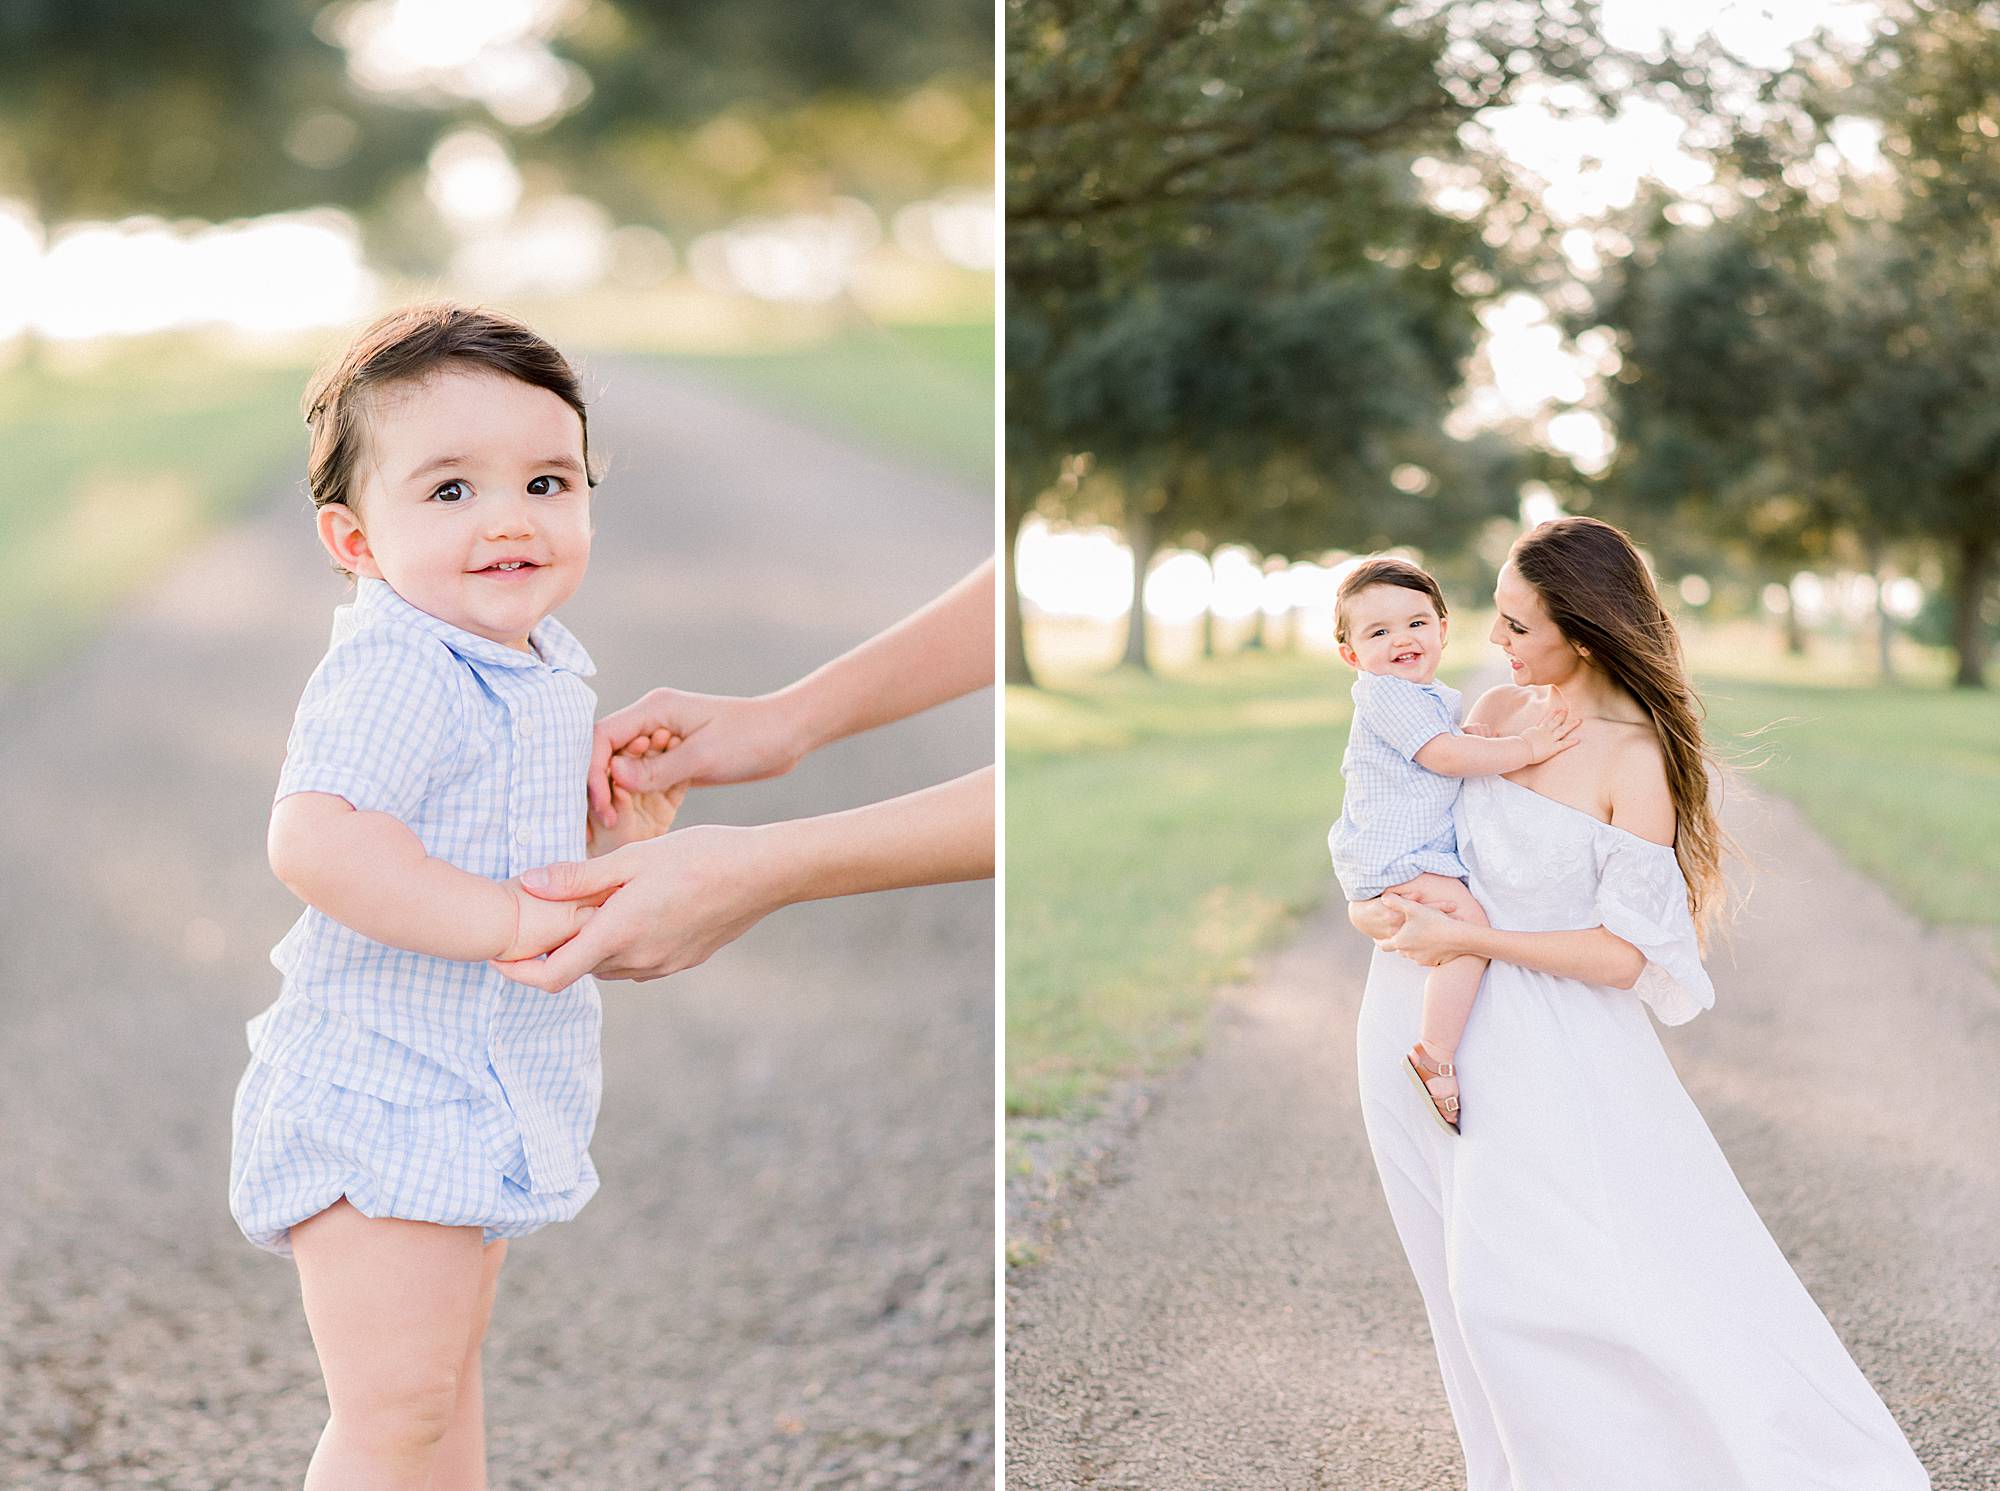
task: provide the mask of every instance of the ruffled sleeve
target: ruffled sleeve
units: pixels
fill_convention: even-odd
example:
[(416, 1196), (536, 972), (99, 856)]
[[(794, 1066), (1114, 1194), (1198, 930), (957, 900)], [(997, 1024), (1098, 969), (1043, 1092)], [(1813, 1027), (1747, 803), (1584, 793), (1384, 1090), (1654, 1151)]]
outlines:
[(1638, 948), (1647, 961), (1634, 990), (1665, 1025), (1683, 1024), (1714, 1005), (1714, 988), (1701, 962), (1684, 880), (1672, 847), (1655, 844), (1607, 826), (1599, 835), (1596, 911), (1604, 928)]

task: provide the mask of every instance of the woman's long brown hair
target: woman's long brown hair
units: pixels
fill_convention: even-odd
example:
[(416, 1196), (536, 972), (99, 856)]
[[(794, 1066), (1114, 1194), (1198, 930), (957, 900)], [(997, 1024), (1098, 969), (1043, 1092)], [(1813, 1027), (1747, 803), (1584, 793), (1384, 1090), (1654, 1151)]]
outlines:
[(1674, 848), (1698, 930), (1703, 933), (1722, 899), (1721, 857), (1727, 841), (1716, 814), (1714, 785), (1721, 773), (1702, 735), (1703, 710), (1688, 678), (1676, 628), (1662, 605), (1650, 571), (1627, 535), (1612, 525), (1589, 517), (1567, 516), (1540, 525), (1518, 540), (1510, 556), (1518, 572), (1535, 590), (1565, 639), (1589, 654), (1589, 661), (1638, 702), (1652, 721), (1664, 754), (1668, 782), (1676, 814)]

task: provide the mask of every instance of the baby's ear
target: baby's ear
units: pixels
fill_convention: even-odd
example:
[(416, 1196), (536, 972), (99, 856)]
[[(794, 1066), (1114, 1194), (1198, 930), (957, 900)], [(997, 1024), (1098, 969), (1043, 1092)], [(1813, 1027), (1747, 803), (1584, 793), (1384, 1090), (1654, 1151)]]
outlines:
[(1344, 641), (1338, 644), (1338, 652), (1343, 661), (1350, 667), (1358, 670), (1359, 666), (1358, 654), (1352, 646)]
[(338, 566), (358, 576), (378, 579), (382, 577), (357, 516), (347, 503), (330, 502), (318, 509), (316, 521), (319, 540)]

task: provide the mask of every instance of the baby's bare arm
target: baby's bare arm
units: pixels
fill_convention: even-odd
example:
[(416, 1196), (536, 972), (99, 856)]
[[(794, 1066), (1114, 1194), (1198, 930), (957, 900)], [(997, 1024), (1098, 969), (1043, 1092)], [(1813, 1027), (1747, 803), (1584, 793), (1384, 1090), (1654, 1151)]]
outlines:
[(1455, 777), (1503, 775), (1537, 763), (1577, 744), (1581, 718), (1571, 718), (1563, 706), (1556, 704), (1540, 719), (1517, 734), (1497, 737), (1442, 733), (1420, 748), (1413, 759), (1418, 765), (1437, 774)]
[(358, 810), (338, 795), (306, 791), (281, 798), (272, 813), (266, 847), (274, 874), (299, 898), (345, 926), (386, 945), (454, 960), (483, 961), (498, 957), (531, 957), (563, 942), (587, 919), (589, 908), (557, 925), (542, 903), (514, 886), (476, 875), (428, 855), (416, 834), (400, 820), (384, 813)]

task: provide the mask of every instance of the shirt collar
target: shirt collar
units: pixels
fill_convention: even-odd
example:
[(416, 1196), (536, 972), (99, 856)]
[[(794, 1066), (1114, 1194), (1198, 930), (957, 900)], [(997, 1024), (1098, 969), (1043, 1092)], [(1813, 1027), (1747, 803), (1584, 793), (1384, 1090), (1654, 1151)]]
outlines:
[(357, 577), (355, 600), (336, 609), (334, 632), (336, 640), (356, 627), (376, 621), (412, 627), (438, 639), (464, 660), (498, 667), (523, 668), (543, 665), (587, 678), (595, 673), (595, 665), (576, 637), (553, 616), (545, 617), (529, 634), (532, 651), (521, 651), (450, 624), (418, 608), (396, 593), (385, 580)]

